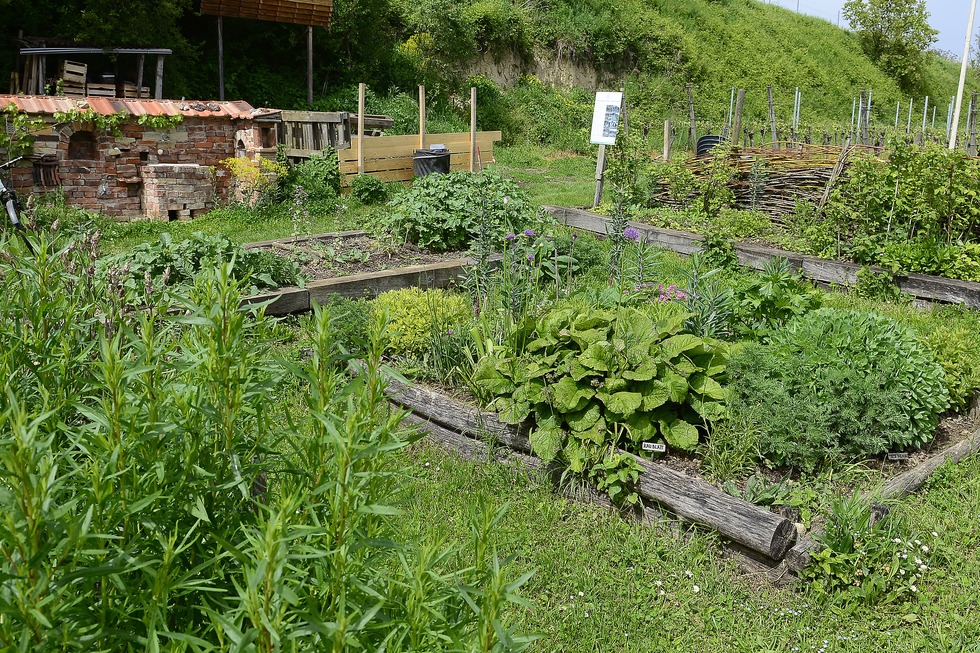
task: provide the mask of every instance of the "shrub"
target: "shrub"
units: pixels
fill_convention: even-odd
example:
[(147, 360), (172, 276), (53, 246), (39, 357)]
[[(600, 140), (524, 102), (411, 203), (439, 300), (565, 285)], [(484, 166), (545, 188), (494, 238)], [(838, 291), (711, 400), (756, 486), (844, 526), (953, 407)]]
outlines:
[[(452, 548), (399, 542), (394, 479), (406, 472), (394, 452), (410, 442), (385, 404), (376, 324), (362, 375), (342, 377), (328, 316), (318, 309), (309, 324), (310, 357), (284, 367), (273, 360), (272, 319), (241, 308), (241, 287), (230, 278), (230, 264), (204, 274), (174, 297), (181, 309), (176, 319), (155, 319), (150, 311), (124, 313), (112, 286), (91, 277), (92, 241), (66, 247), (38, 241), (36, 257), (0, 258), (0, 372), (5, 391), (0, 394), (0, 472), (7, 481), (2, 490), (0, 641), (31, 651), (92, 650), (189, 650), (226, 650), (233, 641), (250, 651), (443, 650), (450, 641), (461, 650), (523, 650), (502, 615), (523, 580), (508, 581), (491, 542), (501, 512), (473, 510), (469, 542)], [(269, 398), (285, 385), (302, 388), (303, 410), (290, 411)], [(15, 246), (0, 237), (0, 250)]]
[(333, 148), (329, 148), (321, 154), (315, 154), (304, 162), (295, 166), (291, 172), (291, 192), (298, 186), (302, 186), (310, 201), (317, 202), (334, 198), (340, 193), (339, 163), (336, 152)]
[(753, 275), (745, 285), (738, 290), (735, 314), (736, 328), (741, 335), (755, 339), (765, 339), (775, 329), (780, 328), (792, 319), (820, 307), (822, 295), (800, 277), (799, 273), (792, 271), (786, 258), (777, 257), (767, 262), (761, 274)]
[(114, 270), (125, 270), (128, 288), (136, 289), (152, 283), (165, 285), (192, 284), (197, 275), (222, 263), (234, 260), (233, 279), (248, 280), (253, 291), (302, 283), (298, 265), (294, 262), (268, 251), (244, 249), (223, 235), (212, 235), (196, 232), (186, 240), (175, 242), (168, 233), (161, 234), (159, 242), (140, 245), (130, 251), (99, 261), (99, 273), (105, 275)]
[(683, 315), (667, 323), (656, 323), (636, 309), (604, 310), (572, 305), (547, 312), (534, 326), (535, 339), (522, 351), (507, 345), (481, 360), (472, 378), (475, 390), (487, 399), (505, 422), (516, 424), (535, 416), (530, 438), (533, 451), (546, 461), (562, 459), (573, 473), (585, 473), (602, 488), (607, 484), (612, 500), (629, 504), (637, 500), (622, 477), (632, 466), (631, 460), (614, 453), (616, 446), (643, 454), (643, 443), (659, 439), (678, 449), (691, 450), (698, 444), (701, 427), (723, 415), (725, 394), (721, 385), (727, 362), (727, 348), (723, 343), (682, 333)]
[(425, 291), (418, 288), (410, 288), (382, 293), (375, 300), (373, 306), (374, 313), (385, 313), (389, 322), (385, 351), (392, 354), (421, 357), (430, 349), (433, 327), (444, 329), (459, 323), (469, 317), (471, 310), (467, 300), (462, 296), (451, 294), (442, 290), (431, 290)]
[(945, 373), (946, 386), (950, 396), (951, 409), (962, 411), (968, 407), (976, 391), (980, 386), (980, 339), (975, 330), (962, 326), (940, 323), (932, 325), (923, 335), (923, 341), (933, 354)]
[(372, 175), (363, 174), (355, 176), (351, 182), (351, 194), (356, 200), (362, 204), (369, 205), (379, 204), (388, 201), (390, 195), (389, 188), (383, 181)]
[(760, 451), (774, 464), (809, 470), (841, 458), (873, 455), (891, 450), (922, 446), (933, 438), (939, 415), (950, 405), (943, 371), (912, 331), (891, 319), (875, 314), (821, 308), (791, 322), (786, 328), (773, 334), (771, 345), (746, 345), (733, 357), (730, 374), (733, 399), (751, 413), (761, 429)]
[(395, 197), (389, 204), (389, 212), (382, 222), (386, 230), (422, 247), (437, 251), (464, 249), (482, 231), (498, 242), (508, 232), (520, 232), (534, 220), (535, 212), (525, 195), (514, 182), (490, 171), (479, 174), (457, 172), (446, 174), (433, 174), (415, 181), (410, 190)]

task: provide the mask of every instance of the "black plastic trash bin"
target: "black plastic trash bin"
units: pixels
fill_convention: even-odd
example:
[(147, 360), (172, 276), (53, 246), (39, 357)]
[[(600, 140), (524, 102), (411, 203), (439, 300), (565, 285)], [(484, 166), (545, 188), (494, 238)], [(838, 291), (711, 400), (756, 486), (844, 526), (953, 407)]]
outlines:
[(441, 173), (445, 174), (450, 172), (450, 152), (444, 147), (434, 146), (429, 149), (416, 149), (413, 158), (413, 163), (414, 177), (421, 178), (433, 173)]

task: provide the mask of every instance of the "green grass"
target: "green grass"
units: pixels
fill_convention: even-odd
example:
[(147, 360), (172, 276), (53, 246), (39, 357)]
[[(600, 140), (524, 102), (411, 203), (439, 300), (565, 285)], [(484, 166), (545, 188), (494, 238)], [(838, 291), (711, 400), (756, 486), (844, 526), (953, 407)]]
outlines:
[(537, 205), (577, 206), (591, 206), (595, 190), (594, 176), (596, 163), (593, 158), (537, 146), (518, 146), (496, 149), (495, 154), (498, 169), (506, 176), (513, 178), (529, 195), (531, 202)]
[(742, 574), (734, 563), (721, 555), (715, 536), (691, 529), (681, 538), (667, 529), (652, 529), (627, 522), (602, 508), (568, 501), (554, 494), (546, 482), (510, 464), (468, 462), (423, 446), (411, 457), (412, 473), (402, 492), (407, 537), (420, 541), (466, 541), (468, 509), (479, 500), (510, 508), (495, 541), (501, 555), (512, 557), (510, 576), (536, 571), (522, 593), (532, 604), (513, 615), (525, 630), (544, 635), (533, 650), (546, 651), (834, 651), (975, 651), (980, 635), (980, 621), (974, 618), (980, 608), (980, 536), (975, 529), (980, 503), (980, 458), (940, 470), (928, 490), (892, 508), (911, 517), (922, 533), (939, 532), (934, 545), (942, 561), (937, 571), (921, 584), (917, 603), (869, 608), (819, 603), (806, 589), (774, 589)]

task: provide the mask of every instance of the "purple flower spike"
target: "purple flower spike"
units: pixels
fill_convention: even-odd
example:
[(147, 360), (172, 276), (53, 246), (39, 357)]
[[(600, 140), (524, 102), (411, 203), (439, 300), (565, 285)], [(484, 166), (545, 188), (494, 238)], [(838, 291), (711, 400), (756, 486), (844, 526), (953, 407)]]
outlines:
[(638, 241), (640, 236), (639, 232), (636, 228), (632, 227), (627, 227), (623, 233), (623, 237), (629, 240), (634, 241)]
[(523, 232), (525, 236), (529, 237), (533, 237), (537, 234), (531, 229), (527, 229)]
[(517, 236), (513, 233), (510, 233), (506, 234), (505, 239), (509, 241), (513, 241), (516, 237)]
[(534, 259), (534, 255), (533, 253), (529, 253), (527, 256), (527, 258), (529, 261), (533, 261)]

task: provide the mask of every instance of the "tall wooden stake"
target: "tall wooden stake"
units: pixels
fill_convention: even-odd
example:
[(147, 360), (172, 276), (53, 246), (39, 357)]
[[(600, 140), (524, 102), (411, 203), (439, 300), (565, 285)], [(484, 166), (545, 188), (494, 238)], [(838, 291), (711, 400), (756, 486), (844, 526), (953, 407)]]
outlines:
[(731, 141), (737, 145), (741, 137), (743, 111), (744, 107), (745, 89), (738, 89), (733, 119), (733, 125)]
[(141, 53), (138, 57), (137, 86), (136, 93), (137, 100), (138, 99), (142, 98), (142, 89), (144, 77), (145, 63), (145, 55)]
[(358, 89), (358, 121), (357, 169), (358, 174), (364, 174), (364, 152), (365, 108), (366, 83), (360, 83)]
[(419, 85), (419, 142), (418, 149), (425, 149), (426, 117), (426, 93), (424, 85)]
[(598, 150), (598, 154), (595, 180), (596, 178), (596, 189), (594, 197), (593, 208), (597, 207), (601, 201), (603, 191), (604, 175), (604, 170), (606, 162), (606, 145), (600, 143)]
[(307, 32), (307, 102), (311, 107), (313, 104), (313, 26), (309, 25)]
[(224, 59), (223, 19), (220, 15), (217, 19), (218, 37), (218, 64), (219, 100), (224, 102), (225, 98)]
[(690, 121), (689, 142), (690, 140), (689, 146), (692, 151), (696, 151), (697, 143), (697, 129), (693, 95), (693, 86), (688, 83), (687, 88), (689, 103), (689, 117)]
[(771, 134), (771, 141), (773, 150), (777, 149), (778, 134), (773, 93), (773, 86), (769, 84), (768, 89), (769, 115)]
[(968, 23), (966, 33), (965, 43), (962, 61), (955, 106), (953, 114), (952, 127), (949, 139), (949, 150), (955, 150), (957, 137), (958, 125), (962, 102), (968, 64), (970, 57), (970, 49), (973, 36), (973, 28), (977, 4), (977, 0), (972, 0)]
[(164, 55), (158, 55), (157, 58), (156, 81), (155, 90), (155, 99), (159, 100), (163, 98), (163, 79), (164, 63), (165, 59)]
[(476, 87), (471, 87), (470, 97), (471, 113), (470, 136), (470, 172), (476, 172), (477, 154), (477, 91)]

